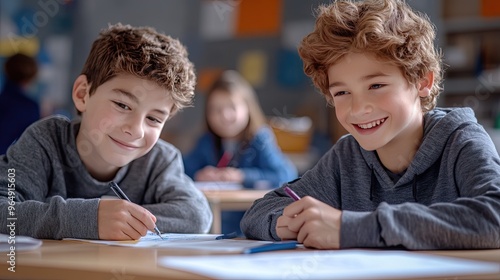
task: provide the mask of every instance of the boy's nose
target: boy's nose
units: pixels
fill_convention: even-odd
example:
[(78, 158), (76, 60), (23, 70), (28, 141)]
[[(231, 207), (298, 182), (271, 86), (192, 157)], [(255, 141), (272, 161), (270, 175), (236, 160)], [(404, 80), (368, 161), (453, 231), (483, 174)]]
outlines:
[(126, 134), (130, 135), (133, 139), (139, 139), (143, 137), (144, 137), (144, 132), (143, 123), (142, 121), (131, 118), (132, 119), (127, 120), (125, 124), (122, 127), (122, 131)]
[(356, 96), (354, 95), (351, 100), (351, 113), (354, 115), (362, 115), (371, 112), (372, 108), (372, 107), (369, 101), (363, 96)]

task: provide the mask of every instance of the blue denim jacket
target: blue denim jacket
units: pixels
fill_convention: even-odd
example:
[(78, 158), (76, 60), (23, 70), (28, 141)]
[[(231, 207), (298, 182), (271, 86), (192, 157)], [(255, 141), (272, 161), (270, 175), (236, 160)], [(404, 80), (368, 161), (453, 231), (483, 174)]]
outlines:
[[(244, 148), (240, 149), (233, 157), (229, 164), (230, 166), (239, 168), (246, 175), (243, 184), (244, 188), (254, 188), (256, 181), (266, 181), (270, 184), (269, 188), (274, 188), (278, 187), (282, 184), (295, 179), (298, 175), (296, 167), (293, 164), (282, 152), (277, 144), (273, 133), (268, 126), (260, 128), (253, 139), (248, 143), (242, 143)], [(206, 166), (216, 166), (222, 156), (223, 152), (217, 153), (213, 134), (206, 132), (198, 141), (194, 149), (184, 157), (185, 173), (193, 179), (196, 172)], [(239, 223), (245, 212), (237, 211), (228, 211), (222, 213), (222, 233), (228, 233), (235, 232), (241, 234)]]

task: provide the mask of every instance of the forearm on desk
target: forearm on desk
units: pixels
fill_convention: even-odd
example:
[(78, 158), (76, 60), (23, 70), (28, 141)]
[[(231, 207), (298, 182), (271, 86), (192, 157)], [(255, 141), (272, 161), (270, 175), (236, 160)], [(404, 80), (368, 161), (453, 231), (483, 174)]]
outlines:
[(0, 219), (3, 225), (1, 225), (0, 232), (5, 233), (10, 230), (7, 227), (8, 224), (14, 222), (16, 230), (16, 234), (40, 238), (51, 239), (74, 238), (98, 239), (97, 214), (99, 199), (71, 199), (65, 200), (59, 196), (55, 196), (44, 202), (31, 200), (27, 201), (17, 201), (14, 206), (15, 220), (9, 219), (13, 217), (9, 215), (9, 201), (3, 198), (0, 202)]

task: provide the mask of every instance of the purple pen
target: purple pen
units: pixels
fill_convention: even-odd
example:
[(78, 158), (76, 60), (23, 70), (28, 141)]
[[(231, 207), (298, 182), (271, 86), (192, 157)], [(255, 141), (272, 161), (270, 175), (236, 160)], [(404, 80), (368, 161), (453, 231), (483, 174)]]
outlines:
[(284, 190), (288, 196), (289, 196), (293, 199), (295, 200), (293, 201), (297, 201), (301, 199), (296, 193), (287, 186), (287, 187), (284, 188)]

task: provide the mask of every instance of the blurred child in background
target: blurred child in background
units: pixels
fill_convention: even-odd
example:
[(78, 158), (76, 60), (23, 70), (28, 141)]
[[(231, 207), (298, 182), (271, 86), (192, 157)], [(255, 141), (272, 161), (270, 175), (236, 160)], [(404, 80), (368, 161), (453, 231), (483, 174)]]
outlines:
[[(282, 153), (275, 140), (274, 134), (266, 124), (266, 119), (259, 104), (256, 94), (252, 87), (240, 74), (235, 71), (228, 70), (222, 73), (208, 91), (206, 96), (205, 115), (208, 130), (198, 141), (194, 149), (184, 157), (185, 173), (196, 181), (218, 181), (240, 183), (246, 188), (260, 188), (264, 185), (268, 188), (274, 188), (297, 177), (297, 170), (291, 161)], [(236, 232), (241, 233), (239, 225), (243, 212), (223, 212), (222, 217), (222, 233)]]
[(2, 89), (0, 95), (0, 130), (2, 135), (0, 138), (0, 154), (5, 154), (8, 148), (23, 132), (28, 126), (40, 118), (40, 109), (38, 103), (27, 95), (27, 89), (36, 78), (38, 70), (38, 66), (35, 58), (19, 53), (11, 56), (7, 59), (4, 65), (5, 75), (5, 84)]

